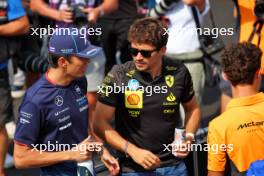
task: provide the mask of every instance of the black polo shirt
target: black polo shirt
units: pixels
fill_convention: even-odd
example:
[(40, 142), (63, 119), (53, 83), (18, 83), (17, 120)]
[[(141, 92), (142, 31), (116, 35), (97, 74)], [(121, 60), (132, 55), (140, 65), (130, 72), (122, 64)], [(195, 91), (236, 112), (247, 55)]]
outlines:
[[(173, 142), (174, 138), (174, 129), (181, 126), (181, 120), (179, 112), (179, 104), (189, 102), (194, 95), (192, 80), (189, 72), (182, 62), (167, 59), (163, 59), (161, 75), (157, 77), (153, 80), (148, 73), (138, 71), (132, 61), (119, 65), (114, 66), (105, 78), (99, 94), (99, 101), (102, 103), (116, 108), (115, 115), (115, 127), (121, 136), (137, 146), (144, 149), (149, 150), (160, 157), (162, 167), (174, 165), (178, 163), (179, 159), (172, 155), (169, 151), (165, 150), (164, 144), (169, 144)], [(122, 171), (141, 171), (145, 169), (135, 163), (129, 158), (124, 158), (122, 153), (121, 160)]]

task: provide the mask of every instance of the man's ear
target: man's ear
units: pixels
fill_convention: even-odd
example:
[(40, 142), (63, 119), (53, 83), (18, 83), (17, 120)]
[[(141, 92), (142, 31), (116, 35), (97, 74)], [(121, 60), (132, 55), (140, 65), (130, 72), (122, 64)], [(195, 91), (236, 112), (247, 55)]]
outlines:
[(64, 57), (60, 57), (58, 60), (58, 67), (66, 68), (67, 66), (67, 61)]
[(262, 78), (262, 74), (260, 69), (258, 69), (255, 74), (255, 78), (260, 79)]
[(258, 77), (262, 77), (261, 69), (258, 69), (256, 72), (256, 74)]
[(228, 77), (225, 72), (222, 72), (222, 76), (225, 81), (229, 81), (228, 78)]
[(168, 47), (164, 46), (160, 49), (160, 52), (164, 55), (166, 52), (167, 48)]

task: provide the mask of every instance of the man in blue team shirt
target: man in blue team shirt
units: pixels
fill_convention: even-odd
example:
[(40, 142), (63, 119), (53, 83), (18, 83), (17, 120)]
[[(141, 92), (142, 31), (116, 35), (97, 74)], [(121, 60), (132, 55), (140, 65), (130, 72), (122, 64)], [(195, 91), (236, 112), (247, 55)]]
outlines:
[(8, 50), (8, 43), (11, 37), (21, 35), (27, 33), (29, 29), (29, 23), (20, 0), (0, 0), (0, 98), (1, 96), (0, 103), (0, 176), (4, 176), (4, 164), (8, 143), (8, 138), (5, 126), (6, 123), (12, 120), (13, 116), (12, 111), (12, 99), (11, 99), (7, 68), (8, 58), (10, 58)]
[[(70, 29), (65, 35), (55, 32), (51, 38), (49, 44), (50, 57), (49, 60), (52, 66), (32, 87), (27, 90), (26, 94), (19, 110), (19, 116), (15, 136), (15, 145), (14, 154), (15, 164), (17, 168), (41, 167), (41, 176), (77, 176), (77, 162), (85, 161), (91, 158), (92, 151), (97, 151), (101, 149), (101, 143), (89, 141), (88, 132), (88, 103), (86, 95), (87, 93), (87, 83), (84, 74), (90, 60), (97, 56), (101, 52), (101, 48), (92, 45), (80, 35), (75, 33)], [(118, 173), (119, 169), (118, 162), (104, 149), (102, 160), (113, 175)]]

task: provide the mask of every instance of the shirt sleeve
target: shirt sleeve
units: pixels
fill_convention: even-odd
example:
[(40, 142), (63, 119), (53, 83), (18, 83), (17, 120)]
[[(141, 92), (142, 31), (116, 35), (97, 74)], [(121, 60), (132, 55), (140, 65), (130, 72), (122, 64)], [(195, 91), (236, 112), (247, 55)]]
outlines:
[(184, 88), (183, 95), (181, 101), (182, 103), (186, 103), (190, 101), (193, 97), (195, 93), (194, 92), (192, 78), (187, 68), (184, 65), (184, 86), (183, 84)]
[(225, 151), (220, 149), (221, 144), (222, 145), (225, 145), (224, 139), (222, 138), (217, 130), (212, 123), (209, 124), (208, 135), (208, 144), (210, 148), (209, 147), (208, 154), (208, 170), (213, 171), (223, 171), (225, 170), (226, 160), (226, 153)]
[(24, 8), (23, 8), (21, 0), (8, 0), (8, 4), (7, 11), (8, 20), (11, 21), (22, 17), (26, 15)]
[(199, 16), (200, 19), (199, 19), (202, 23), (203, 21), (203, 19), (209, 11), (211, 7), (210, 8), (210, 4), (209, 0), (205, 0), (205, 7), (203, 11), (199, 13), (198, 12)]
[(20, 106), (19, 113), (19, 117), (16, 126), (15, 138), (14, 136), (16, 142), (30, 146), (33, 144), (37, 144), (36, 143), (39, 138), (40, 131), (41, 127), (41, 113), (39, 109), (35, 104), (30, 102), (31, 101), (26, 101)]
[(115, 90), (115, 86), (119, 84), (117, 84), (116, 70), (116, 66), (114, 66), (110, 72), (107, 75), (104, 79), (102, 85), (100, 87), (98, 92), (99, 96), (98, 100), (102, 103), (107, 105), (115, 107), (117, 105), (118, 93), (113, 90)]

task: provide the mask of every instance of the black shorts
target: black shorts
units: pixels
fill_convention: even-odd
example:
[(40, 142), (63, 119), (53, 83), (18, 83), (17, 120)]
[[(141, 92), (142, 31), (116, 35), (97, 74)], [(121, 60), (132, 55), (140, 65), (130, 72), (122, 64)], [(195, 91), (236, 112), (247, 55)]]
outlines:
[(7, 69), (2, 69), (4, 70), (0, 70), (0, 128), (4, 126), (4, 125), (12, 120), (13, 120), (12, 102), (11, 94), (10, 89), (8, 73)]

